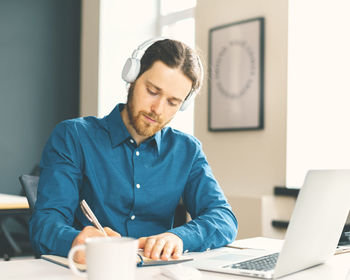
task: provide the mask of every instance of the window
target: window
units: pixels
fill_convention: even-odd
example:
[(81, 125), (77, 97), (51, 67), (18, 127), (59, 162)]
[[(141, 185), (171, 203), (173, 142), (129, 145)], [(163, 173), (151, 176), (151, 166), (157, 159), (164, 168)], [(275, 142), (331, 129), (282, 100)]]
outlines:
[[(159, 0), (159, 10), (158, 33), (162, 36), (182, 41), (194, 49), (195, 45), (195, 27), (194, 12), (196, 4), (196, 0), (179, 0), (175, 1), (171, 0)], [(193, 120), (194, 108), (193, 103), (185, 110), (187, 111), (179, 112), (169, 125), (174, 128), (193, 135)]]

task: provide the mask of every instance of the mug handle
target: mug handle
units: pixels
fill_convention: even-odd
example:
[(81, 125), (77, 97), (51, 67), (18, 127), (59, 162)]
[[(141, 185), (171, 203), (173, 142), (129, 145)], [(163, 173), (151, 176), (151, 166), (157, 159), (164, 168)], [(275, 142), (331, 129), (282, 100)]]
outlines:
[(72, 268), (73, 273), (80, 277), (87, 277), (87, 272), (83, 272), (81, 271), (77, 268), (75, 263), (73, 259), (74, 258), (74, 254), (79, 250), (83, 250), (83, 252), (86, 248), (86, 246), (85, 244), (81, 244), (81, 245), (74, 246), (74, 247), (70, 249), (68, 256), (69, 266), (71, 270)]

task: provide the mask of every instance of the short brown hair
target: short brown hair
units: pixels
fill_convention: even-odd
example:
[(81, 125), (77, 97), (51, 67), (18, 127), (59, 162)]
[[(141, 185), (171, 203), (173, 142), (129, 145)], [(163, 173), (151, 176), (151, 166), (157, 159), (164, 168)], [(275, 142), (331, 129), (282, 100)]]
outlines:
[(193, 49), (189, 47), (185, 44), (179, 41), (170, 39), (166, 39), (157, 41), (147, 48), (141, 59), (141, 67), (140, 72), (137, 78), (141, 76), (144, 72), (151, 68), (155, 61), (161, 61), (165, 64), (171, 68), (179, 68), (183, 73), (186, 76), (192, 81), (192, 90), (196, 90), (200, 88), (202, 83), (203, 68), (199, 57)]

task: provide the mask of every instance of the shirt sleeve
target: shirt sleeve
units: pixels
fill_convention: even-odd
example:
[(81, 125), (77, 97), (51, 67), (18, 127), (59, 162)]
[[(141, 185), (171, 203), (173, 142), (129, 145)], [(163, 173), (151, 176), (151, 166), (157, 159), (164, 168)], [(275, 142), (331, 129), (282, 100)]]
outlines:
[(75, 127), (73, 122), (65, 121), (56, 126), (47, 143), (43, 151), (42, 158), (40, 163), (41, 171), (37, 195), (37, 200), (30, 220), (29, 227), (30, 239), (34, 249), (41, 254), (54, 254), (63, 256), (67, 256), (72, 243), (79, 231), (72, 227), (74, 220), (75, 210), (77, 209), (79, 200), (79, 187), (81, 184), (81, 151), (77, 136)]
[(194, 161), (185, 190), (183, 195), (183, 199), (186, 209), (190, 213), (192, 220), (184, 225), (170, 230), (169, 231), (179, 236), (183, 241), (184, 251), (201, 251), (221, 247), (233, 242), (237, 234), (237, 221), (230, 206), (227, 201), (222, 190), (214, 177), (210, 167), (199, 143)]

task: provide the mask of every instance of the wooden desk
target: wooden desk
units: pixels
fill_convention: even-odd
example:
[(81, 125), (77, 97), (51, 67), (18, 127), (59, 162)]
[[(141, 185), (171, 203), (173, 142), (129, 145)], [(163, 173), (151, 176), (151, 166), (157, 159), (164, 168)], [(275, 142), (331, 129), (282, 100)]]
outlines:
[[(76, 280), (81, 279), (73, 274), (69, 269), (49, 262), (41, 259), (32, 259), (30, 260), (23, 260), (4, 262), (0, 262), (1, 279), (5, 279), (20, 280), (24, 279), (29, 280)], [(334, 256), (324, 264), (281, 278), (287, 280), (350, 280), (350, 253), (347, 253)], [(159, 267), (143, 267), (136, 270), (136, 279), (149, 280), (158, 279), (156, 278), (159, 273)], [(236, 279), (240, 280), (255, 279), (247, 277), (224, 274), (208, 272), (203, 271), (202, 274), (203, 275), (202, 280), (213, 280)], [(209, 253), (212, 254), (214, 250), (213, 251), (193, 254), (194, 258), (197, 255), (202, 257), (204, 255)]]
[(23, 209), (29, 209), (29, 205), (26, 197), (24, 196), (11, 195), (7, 194), (1, 194), (0, 192), (0, 210), (9, 210), (16, 209), (14, 210)]

